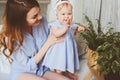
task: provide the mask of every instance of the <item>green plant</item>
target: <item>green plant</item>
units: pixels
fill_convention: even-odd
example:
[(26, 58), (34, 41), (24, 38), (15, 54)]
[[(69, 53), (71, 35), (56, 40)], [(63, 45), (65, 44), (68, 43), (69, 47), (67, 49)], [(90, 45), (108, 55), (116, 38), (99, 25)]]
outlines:
[(96, 51), (100, 54), (99, 55), (96, 61), (98, 62), (96, 63), (100, 65), (100, 72), (105, 75), (110, 74), (112, 74), (119, 73), (120, 76), (120, 33), (120, 32), (113, 32), (113, 28), (111, 28), (105, 33), (102, 31), (100, 22), (99, 21), (98, 19), (98, 26), (97, 30), (93, 29), (96, 27), (93, 24), (93, 23), (89, 18), (88, 16), (85, 16), (86, 21), (88, 22), (88, 26), (86, 31), (84, 32), (80, 32), (80, 36), (82, 36), (85, 40), (86, 38), (87, 44), (88, 46), (91, 50)]
[(120, 32), (116, 32), (114, 33), (113, 33), (109, 35), (106, 37), (106, 41), (102, 44), (99, 46), (98, 47), (96, 51), (99, 52), (99, 56), (97, 60), (97, 62), (101, 67), (101, 69), (102, 73), (107, 74), (112, 73), (110, 74), (120, 73)]

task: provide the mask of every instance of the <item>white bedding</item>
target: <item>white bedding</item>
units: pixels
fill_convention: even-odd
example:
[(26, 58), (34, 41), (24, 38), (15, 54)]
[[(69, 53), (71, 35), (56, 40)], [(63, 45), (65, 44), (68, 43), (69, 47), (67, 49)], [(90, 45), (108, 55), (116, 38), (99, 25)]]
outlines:
[(10, 64), (5, 56), (0, 52), (0, 72), (7, 73), (11, 72), (10, 71)]
[[(0, 50), (0, 80), (10, 80), (10, 64), (6, 58), (1, 52)], [(87, 60), (86, 55), (84, 56), (80, 59), (80, 72), (79, 70), (76, 74), (79, 76), (79, 80), (83, 80), (84, 77), (88, 71), (87, 62)], [(1, 31), (1, 27), (2, 27), (0, 24), (0, 29)], [(92, 78), (92, 80), (93, 80), (93, 79)]]
[(6, 57), (1, 54), (1, 51), (0, 53), (0, 80), (10, 80), (10, 64), (6, 58)]
[[(0, 50), (0, 80), (10, 80), (10, 64), (5, 56), (2, 54), (1, 49)], [(2, 26), (1, 24), (0, 27), (0, 31), (2, 27)]]

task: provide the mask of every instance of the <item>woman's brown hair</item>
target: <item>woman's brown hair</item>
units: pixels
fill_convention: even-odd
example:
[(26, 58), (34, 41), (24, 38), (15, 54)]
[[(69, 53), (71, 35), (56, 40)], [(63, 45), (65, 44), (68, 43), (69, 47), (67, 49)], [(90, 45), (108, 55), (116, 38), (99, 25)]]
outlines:
[[(26, 17), (27, 13), (29, 12), (31, 8), (35, 7), (39, 7), (39, 5), (37, 1), (35, 0), (7, 0), (5, 11), (3, 15), (2, 22), (2, 26), (3, 26), (1, 31), (0, 34), (0, 47), (4, 47), (3, 52), (3, 53), (7, 58), (11, 58), (10, 57), (13, 51), (14, 50), (15, 50), (17, 46), (18, 47), (22, 45), (23, 39), (24, 37), (23, 36), (27, 28), (27, 24)], [(15, 42), (13, 41), (17, 41), (18, 43), (16, 47), (12, 44)], [(10, 53), (9, 55), (5, 53), (5, 49), (6, 50), (8, 49)]]

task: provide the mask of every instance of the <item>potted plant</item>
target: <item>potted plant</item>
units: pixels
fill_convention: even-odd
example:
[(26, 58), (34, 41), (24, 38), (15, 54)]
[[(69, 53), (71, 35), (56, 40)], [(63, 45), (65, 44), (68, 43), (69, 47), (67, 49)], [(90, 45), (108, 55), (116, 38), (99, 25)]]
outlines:
[[(87, 41), (88, 49), (87, 55), (88, 57), (88, 67), (89, 67), (91, 72), (94, 76), (96, 79), (97, 80), (103, 80), (103, 76), (104, 74), (104, 79), (107, 80), (119, 80), (120, 78), (120, 32), (113, 32), (113, 28), (107, 29), (109, 30), (105, 33), (102, 31), (100, 22), (98, 19), (98, 26), (97, 30), (93, 29), (96, 27), (93, 24), (93, 23), (89, 18), (88, 16), (85, 16), (86, 21), (88, 22), (88, 26), (86, 31), (84, 32), (80, 32), (80, 36), (81, 36)], [(114, 77), (110, 78), (112, 74), (113, 75), (116, 77)]]

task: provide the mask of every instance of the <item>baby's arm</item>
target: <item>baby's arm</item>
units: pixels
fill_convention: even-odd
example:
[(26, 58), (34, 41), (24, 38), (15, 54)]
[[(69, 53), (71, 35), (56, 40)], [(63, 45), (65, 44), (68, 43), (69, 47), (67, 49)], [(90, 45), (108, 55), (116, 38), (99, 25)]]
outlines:
[(64, 26), (66, 27), (59, 28), (55, 26), (52, 26), (51, 29), (52, 33), (57, 37), (61, 37), (66, 33), (69, 28), (69, 26)]

